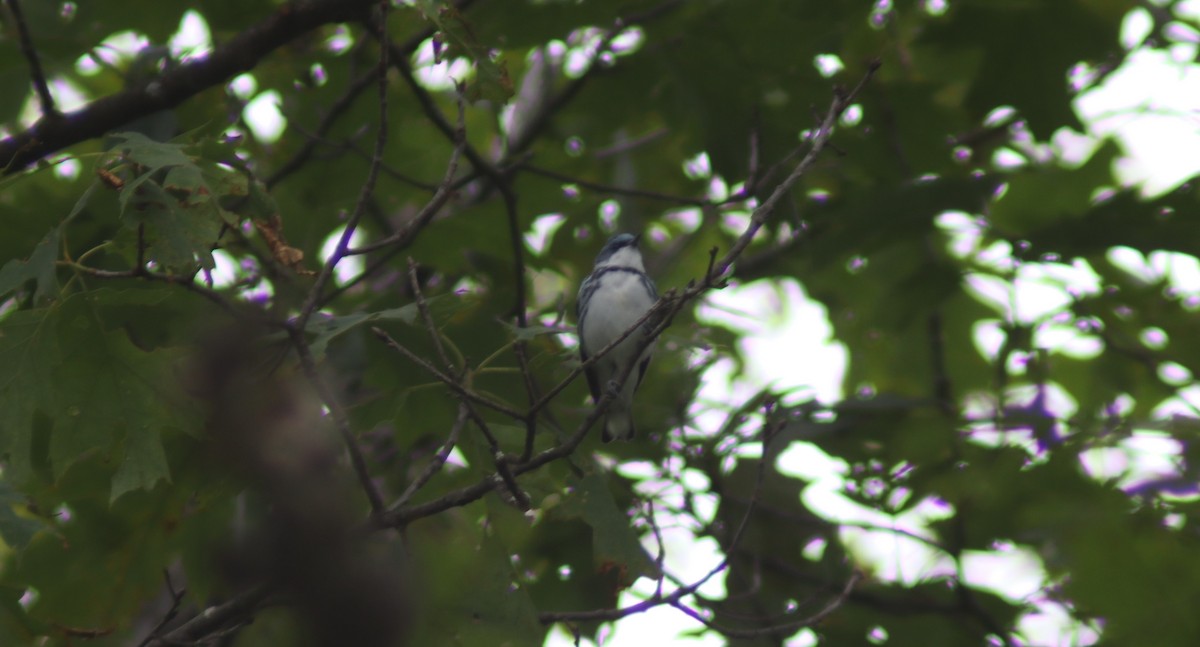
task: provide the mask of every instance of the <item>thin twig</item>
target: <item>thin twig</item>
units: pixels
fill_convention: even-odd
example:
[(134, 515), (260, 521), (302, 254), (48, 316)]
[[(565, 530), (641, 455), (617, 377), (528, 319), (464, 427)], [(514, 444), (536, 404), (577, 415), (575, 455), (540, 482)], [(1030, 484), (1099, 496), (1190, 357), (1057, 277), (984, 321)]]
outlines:
[(681, 205), (698, 206), (709, 204), (709, 200), (668, 194), (653, 191), (612, 186), (570, 176), (526, 162), (516, 167), (520, 170), (529, 172), (535, 175), (578, 186), (599, 193), (649, 199)]
[[(752, 212), (749, 225), (721, 260), (716, 272), (723, 276), (750, 243), (782, 199), (808, 170), (827, 146), (837, 121), (846, 109), (852, 104), (854, 99), (870, 80), (881, 65), (879, 60), (871, 62), (865, 75), (853, 89), (847, 93), (837, 93), (819, 126), (811, 138), (809, 151), (796, 166), (788, 177), (776, 187), (768, 198)], [(706, 279), (706, 283), (713, 282), (717, 277), (710, 274)]]
[(21, 50), (28, 63), (32, 82), (40, 102), (43, 117), (55, 117), (59, 115), (54, 99), (51, 93), (27, 24), (18, 0), (6, 0), (18, 33)]
[[(674, 315), (701, 294), (720, 285), (725, 279), (729, 270), (781, 199), (812, 165), (819, 154), (826, 146), (837, 120), (878, 69), (880, 62), (874, 61), (862, 80), (848, 93), (837, 92), (823, 121), (811, 139), (809, 152), (804, 156), (787, 179), (777, 186), (769, 198), (753, 212), (747, 229), (724, 257), (699, 282), (693, 281), (680, 293), (668, 292), (630, 328), (598, 353), (596, 357), (606, 353), (654, 317), (662, 317), (639, 341), (634, 357), (656, 339), (669, 325)], [(448, 493), (439, 499), (405, 509), (390, 510), (381, 522), (386, 526), (403, 526), (415, 520), (466, 504), (483, 496), (491, 489), (490, 480), (485, 480)], [(537, 454), (513, 469), (519, 475), (571, 454), (582, 442), (590, 428), (606, 410), (615, 391), (607, 388), (604, 394), (572, 435), (558, 445)], [(544, 406), (588, 365), (585, 361), (531, 407), (531, 414)], [(377, 328), (376, 333), (453, 388), (463, 389), (423, 360), (397, 344)], [(630, 363), (615, 380), (618, 391), (633, 370), (634, 363)], [(500, 407), (516, 419), (524, 420), (525, 416), (497, 403), (483, 401), (487, 406)]]
[(457, 96), (457, 124), (452, 135), (455, 145), (447, 165), (446, 171), (434, 194), (429, 201), (405, 227), (394, 234), (378, 241), (347, 250), (346, 255), (358, 255), (389, 247), (402, 249), (408, 246), (440, 210), (454, 193), (456, 189), (455, 177), (461, 155), (468, 149), (465, 127), (465, 111), (463, 95), (460, 89)]
[(275, 320), (262, 310), (243, 303), (236, 304), (228, 300), (220, 293), (210, 288), (196, 283), (193, 276), (166, 274), (159, 272), (152, 272), (144, 268), (120, 271), (98, 269), (76, 263), (60, 261), (59, 265), (65, 266), (83, 274), (100, 279), (142, 279), (176, 285), (205, 298), (215, 304), (231, 316), (240, 319), (250, 317), (261, 323), (275, 328), (286, 327), (283, 323)]
[[(287, 161), (266, 178), (264, 184), (270, 189), (306, 164), (313, 154), (318, 144), (324, 143), (323, 136), (329, 132), (340, 117), (347, 112), (359, 95), (378, 79), (379, 69), (373, 67), (370, 71), (353, 80), (342, 95), (333, 103), (303, 146)], [(296, 123), (291, 123), (291, 127), (303, 132)]]
[(382, 0), (379, 4), (382, 46), (379, 53), (378, 78), (379, 123), (374, 156), (356, 205), (335, 251), (326, 263), (311, 290), (296, 322), (287, 329), (306, 375), (328, 408), (350, 456), (354, 470), (370, 503), (373, 515), (381, 515), (385, 509), (383, 497), (371, 478), (365, 459), (350, 426), (349, 419), (338, 398), (319, 373), (305, 334), (305, 328), (325, 285), (339, 261), (344, 257), (349, 246), (349, 241), (364, 211), (377, 179), (387, 138), (387, 44), (386, 23), (389, 0)]
[(270, 587), (261, 585), (249, 589), (237, 595), (224, 603), (207, 608), (185, 623), (163, 636), (154, 638), (148, 645), (188, 645), (197, 644), (214, 635), (240, 625), (247, 618), (266, 600), (271, 591)]
[(416, 479), (412, 482), (392, 505), (389, 509), (398, 509), (402, 507), (441, 470), (449, 455), (453, 450), (469, 416), (465, 401), (460, 403), (458, 415), (445, 442), (435, 456)]
[(653, 501), (648, 501), (646, 505), (646, 517), (656, 544), (657, 549), (657, 553), (654, 560), (659, 576), (657, 579), (655, 592), (653, 598), (662, 598), (664, 581), (666, 580), (665, 560), (666, 556), (666, 551), (662, 534), (655, 517)]
[(844, 604), (857, 585), (864, 577), (862, 573), (856, 570), (851, 575), (838, 595), (831, 600), (818, 612), (806, 618), (790, 622), (752, 629), (736, 629), (722, 626), (709, 620), (677, 601), (671, 605), (713, 630), (729, 638), (753, 638), (771, 635), (788, 634), (805, 627), (814, 626), (830, 616)]
[(351, 459), (352, 466), (361, 485), (370, 503), (374, 516), (384, 513), (385, 505), (382, 496), (371, 477), (363, 453), (352, 431), (348, 416), (336, 395), (318, 371), (315, 361), (303, 332), (293, 326), (288, 331), (299, 358), (304, 373), (328, 409), (338, 431), (342, 438)]
[(455, 393), (481, 405), (504, 414), (516, 420), (523, 420), (525, 415), (502, 403), (494, 401), (467, 388), (451, 377), (443, 373), (434, 366), (398, 342), (385, 331), (377, 327), (372, 327), (372, 332), (380, 339), (390, 347), (396, 350), (423, 369), (435, 378), (450, 387)]
[(665, 127), (660, 127), (635, 137), (619, 140), (605, 147), (594, 150), (591, 156), (595, 161), (623, 155), (655, 141), (670, 134), (670, 130)]
[[(527, 350), (528, 346), (524, 339), (517, 339), (514, 350), (518, 363), (518, 367), (525, 383), (526, 391), (530, 405), (534, 404), (539, 398), (540, 389), (530, 367)], [(537, 427), (537, 413), (530, 413), (525, 419), (526, 430), (524, 446), (520, 458), (521, 462), (528, 461), (532, 456), (534, 450)]]
[(441, 339), (441, 335), (438, 331), (421, 288), (417, 272), (418, 266), (413, 257), (408, 258), (408, 275), (412, 291), (418, 307), (418, 311), (426, 327), (428, 333), (442, 363), (448, 372), (455, 373), (455, 368), (448, 356)]
[(381, 13), (377, 38), (381, 41), (377, 74), (378, 88), (379, 120), (374, 152), (368, 171), (367, 177), (362, 186), (356, 203), (333, 253), (325, 263), (312, 288), (295, 323), (296, 329), (303, 331), (319, 300), (325, 286), (329, 281), (336, 266), (347, 254), (350, 248), (350, 241), (364, 212), (374, 189), (379, 173), (387, 140), (388, 128), (387, 76), (389, 47), (386, 23), (388, 2), (385, 0), (379, 3)]
[(181, 589), (177, 591), (174, 587), (168, 570), (164, 568), (163, 573), (166, 587), (171, 597), (171, 604), (168, 610), (162, 618), (145, 638), (139, 643), (138, 647), (147, 647), (154, 640), (158, 638), (161, 632), (166, 625), (177, 616), (179, 608), (186, 593), (186, 589)]
[[(314, 146), (318, 144), (343, 151), (348, 151), (369, 162), (372, 158), (372, 154), (360, 147), (352, 138), (348, 138), (343, 141), (334, 141), (323, 137), (315, 132), (311, 132), (296, 123), (289, 126), (306, 137), (308, 141), (306, 148), (310, 145)], [(384, 162), (380, 167), (382, 173), (406, 185), (432, 193), (438, 189), (437, 185), (410, 177), (396, 170)]]
[(323, 25), (354, 20), (373, 3), (366, 0), (313, 0), (309, 2), (288, 3), (257, 23), (221, 43), (205, 56), (195, 58), (169, 68), (145, 83), (95, 100), (76, 110), (58, 117), (45, 115), (29, 128), (0, 140), (0, 166), (6, 174), (21, 170), (41, 158), (76, 143), (102, 135), (135, 119), (175, 107), (211, 87), (226, 83), (233, 76), (257, 65), (259, 61), (273, 51)]

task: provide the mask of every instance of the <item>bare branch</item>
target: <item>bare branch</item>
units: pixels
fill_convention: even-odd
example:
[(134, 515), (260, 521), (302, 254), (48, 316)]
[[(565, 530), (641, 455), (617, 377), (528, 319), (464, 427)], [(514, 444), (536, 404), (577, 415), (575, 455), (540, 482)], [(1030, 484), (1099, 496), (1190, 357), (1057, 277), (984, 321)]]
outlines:
[(613, 26), (602, 37), (589, 61), (587, 68), (558, 93), (539, 107), (538, 113), (532, 116), (521, 131), (521, 140), (510, 142), (507, 154), (510, 159), (527, 149), (549, 125), (551, 119), (575, 98), (592, 78), (603, 69), (598, 62), (617, 36), (630, 27), (654, 20), (672, 11), (683, 4), (683, 0), (666, 0), (666, 1), (641, 13), (620, 17), (613, 21)]
[[(784, 195), (813, 164), (817, 156), (826, 146), (836, 121), (878, 69), (878, 62), (873, 62), (862, 80), (848, 93), (837, 93), (824, 119), (811, 141), (811, 148), (788, 177), (775, 189), (770, 198), (754, 211), (747, 229), (730, 250), (699, 282), (693, 281), (681, 292), (670, 291), (627, 330), (589, 360), (595, 361), (649, 322), (657, 321), (642, 337), (633, 356), (637, 356), (669, 326), (672, 319), (684, 306), (706, 291), (720, 286), (733, 262), (737, 259)], [(583, 441), (589, 429), (606, 410), (614, 395), (633, 371), (634, 363), (630, 363), (616, 379), (616, 390), (608, 389), (572, 435), (561, 443), (534, 456), (513, 468), (517, 475), (536, 469), (550, 462), (571, 455)], [(402, 526), (414, 520), (474, 501), (491, 490), (490, 480), (486, 480), (449, 493), (438, 499), (413, 508), (389, 510), (383, 525)], [(469, 394), (485, 405), (507, 413), (518, 420), (525, 420), (526, 416), (473, 394), (397, 343), (379, 329), (374, 329), (376, 334), (461, 394)], [(529, 415), (534, 415), (581, 373), (588, 363), (584, 362), (530, 407)]]
[(789, 176), (776, 187), (768, 198), (752, 212), (750, 224), (719, 263), (715, 273), (710, 273), (705, 279), (705, 283), (711, 283), (728, 272), (733, 263), (746, 248), (782, 199), (808, 170), (828, 144), (838, 119), (880, 67), (881, 63), (877, 60), (870, 64), (866, 73), (856, 86), (848, 93), (837, 92), (834, 99), (811, 139), (809, 151), (800, 161)]
[(524, 415), (502, 403), (496, 402), (467, 388), (451, 377), (446, 375), (407, 348), (400, 344), (385, 331), (377, 327), (373, 327), (372, 332), (385, 343), (428, 372), (436, 379), (447, 385), (457, 394), (477, 403), (518, 420), (524, 420)]
[(451, 452), (454, 448), (468, 418), (468, 409), (465, 401), (460, 403), (458, 416), (452, 426), (446, 441), (435, 456), (416, 479), (412, 482), (389, 509), (398, 509), (404, 506), (441, 469)]
[(373, 4), (374, 0), (314, 0), (309, 2), (290, 2), (257, 24), (234, 36), (207, 55), (173, 66), (143, 85), (98, 99), (77, 110), (57, 116), (45, 115), (30, 128), (0, 141), (0, 165), (6, 174), (21, 170), (41, 158), (76, 143), (100, 136), (135, 119), (177, 106), (199, 93), (257, 65), (261, 59), (276, 49), (322, 25), (355, 20)]
[[(496, 462), (496, 475), (508, 489), (514, 500), (524, 508), (529, 509), (529, 499), (517, 484), (509, 465), (509, 461), (492, 431), (486, 422), (470, 403), (467, 393), (467, 387), (458, 380), (434, 371), (434, 375), (440, 379), (444, 377), (454, 382), (451, 386), (462, 402), (463, 411), (484, 436)], [(416, 300), (416, 304), (440, 359), (450, 373), (458, 372), (442, 345), (442, 340), (425, 301), (425, 294), (421, 292), (421, 284), (416, 278), (416, 263), (408, 259), (408, 275)], [(392, 339), (378, 329), (373, 329), (375, 334), (395, 348), (402, 348)], [(407, 347), (402, 350), (409, 357)], [(427, 365), (422, 359), (422, 365)]]
[(248, 317), (266, 325), (276, 328), (286, 327), (284, 324), (269, 317), (267, 313), (256, 307), (243, 303), (236, 303), (229, 300), (219, 292), (195, 282), (195, 276), (167, 274), (159, 272), (151, 272), (143, 267), (122, 271), (105, 270), (60, 260), (59, 265), (65, 266), (83, 274), (100, 279), (142, 279), (176, 285), (205, 298), (219, 307), (231, 316), (240, 319)]
[(238, 626), (247, 621), (261, 604), (266, 600), (271, 591), (268, 586), (256, 586), (237, 595), (224, 603), (207, 608), (202, 612), (164, 636), (155, 638), (147, 645), (169, 645), (194, 644), (230, 628)]
[[(372, 155), (357, 144), (351, 136), (342, 141), (333, 141), (293, 123), (289, 125), (308, 138), (305, 148), (306, 150), (319, 144), (342, 151), (348, 151), (369, 162), (372, 160)], [(432, 183), (422, 181), (399, 172), (384, 162), (380, 167), (382, 173), (406, 185), (432, 193), (437, 191), (438, 186)]]
[(43, 118), (56, 118), (59, 114), (53, 97), (51, 93), (35, 47), (20, 5), (19, 0), (5, 0), (12, 15), (18, 34), (21, 50), (29, 65), (32, 83), (40, 102)]
[(418, 308), (419, 313), (431, 338), (433, 344), (443, 365), (449, 373), (455, 373), (455, 368), (448, 356), (441, 339), (441, 335), (437, 329), (430, 312), (417, 275), (417, 263), (410, 257), (408, 261), (408, 275), (410, 283)]
[(381, 14), (378, 37), (381, 41), (377, 74), (378, 86), (379, 119), (374, 154), (356, 203), (333, 253), (325, 263), (313, 286), (297, 319), (295, 327), (302, 331), (317, 305), (325, 286), (331, 277), (336, 266), (347, 254), (350, 248), (350, 241), (365, 210), (378, 178), (388, 134), (387, 101), (388, 38), (386, 24), (388, 1), (379, 2)]
[[(267, 187), (271, 188), (306, 164), (311, 157), (318, 144), (323, 143), (323, 137), (343, 114), (347, 112), (359, 95), (378, 79), (379, 69), (373, 67), (370, 71), (353, 80), (344, 93), (330, 107), (304, 146), (291, 158), (271, 174), (264, 182)], [(292, 128), (300, 129), (293, 123)]]
[(178, 615), (179, 608), (186, 593), (186, 589), (176, 590), (172, 582), (169, 571), (163, 568), (163, 574), (167, 590), (171, 597), (171, 604), (167, 611), (162, 618), (145, 638), (138, 645), (138, 647), (146, 647), (152, 643), (160, 634), (165, 626)]
[[(371, 479), (364, 456), (351, 429), (348, 417), (339, 400), (319, 373), (305, 337), (306, 324), (314, 310), (324, 286), (329, 280), (336, 265), (344, 257), (349, 246), (349, 241), (365, 209), (377, 179), (387, 137), (387, 36), (385, 27), (381, 29), (384, 45), (380, 50), (377, 76), (378, 82), (379, 119), (374, 156), (354, 210), (348, 221), (335, 251), (325, 264), (310, 292), (300, 314), (288, 331), (306, 375), (328, 408), (349, 454), (356, 474), (368, 498), (374, 515), (382, 514), (385, 508), (383, 497)], [(380, 16), (379, 25), (386, 25), (388, 1), (384, 0), (379, 3)]]
[(347, 250), (346, 255), (358, 255), (389, 247), (403, 249), (409, 245), (453, 195), (456, 188), (455, 177), (461, 155), (468, 149), (465, 127), (465, 111), (463, 97), (461, 91), (457, 95), (458, 121), (453, 133), (454, 148), (445, 173), (434, 194), (417, 215), (402, 229), (384, 239)]
[(373, 512), (376, 516), (384, 511), (383, 497), (371, 479), (364, 456), (352, 431), (348, 417), (338, 398), (318, 371), (310, 349), (302, 331), (296, 328), (290, 328), (288, 332), (299, 357), (302, 368), (307, 378), (316, 390), (329, 411), (349, 454), (356, 475), (370, 503)]
[(676, 204), (694, 206), (702, 206), (710, 202), (704, 199), (673, 195), (652, 191), (607, 185), (569, 176), (525, 162), (516, 167), (520, 170), (529, 172), (535, 175), (579, 186), (599, 193), (624, 196), (654, 200)]
[(678, 601), (672, 603), (673, 606), (706, 626), (729, 638), (752, 638), (793, 632), (802, 628), (816, 625), (828, 617), (843, 605), (859, 582), (864, 578), (863, 574), (856, 570), (851, 575), (839, 594), (827, 603), (820, 611), (804, 619), (752, 629), (737, 629), (721, 626), (706, 619)]

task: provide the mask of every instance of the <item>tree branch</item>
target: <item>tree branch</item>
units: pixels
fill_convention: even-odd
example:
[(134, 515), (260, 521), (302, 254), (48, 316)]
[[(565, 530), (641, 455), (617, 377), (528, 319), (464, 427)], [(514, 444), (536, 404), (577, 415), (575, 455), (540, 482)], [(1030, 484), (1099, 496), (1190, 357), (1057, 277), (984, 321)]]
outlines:
[(20, 170), (45, 156), (82, 141), (98, 137), (135, 119), (177, 106), (199, 93), (243, 72), (253, 69), (262, 58), (281, 46), (322, 25), (357, 20), (373, 4), (375, 0), (313, 0), (290, 2), (264, 20), (240, 33), (207, 55), (170, 68), (144, 85), (98, 99), (77, 110), (54, 117), (45, 115), (29, 129), (0, 140), (0, 165), (7, 175)]
[[(769, 198), (752, 213), (750, 224), (722, 260), (711, 264), (700, 282), (693, 280), (680, 294), (673, 290), (662, 296), (658, 302), (619, 337), (596, 354), (597, 359), (652, 320), (658, 322), (641, 338), (633, 356), (637, 356), (669, 326), (673, 318), (682, 308), (707, 290), (721, 287), (731, 267), (786, 193), (812, 165), (827, 145), (837, 120), (878, 69), (880, 63), (875, 60), (859, 83), (849, 92), (837, 91), (823, 121), (810, 140), (810, 149), (786, 179), (777, 186)], [(600, 417), (633, 370), (634, 363), (630, 363), (616, 379), (616, 390), (608, 389), (572, 435), (565, 441), (514, 467), (514, 475), (526, 473), (572, 453), (581, 444), (590, 428)], [(385, 526), (403, 526), (410, 522), (478, 499), (491, 490), (491, 477), (473, 485), (453, 491), (436, 500), (406, 509), (390, 509), (382, 521)], [(374, 329), (376, 334), (461, 394), (470, 393), (410, 351), (400, 346), (380, 329)], [(581, 373), (586, 363), (582, 363), (559, 384), (531, 406), (530, 414), (535, 413)], [(480, 399), (482, 403), (504, 411), (520, 421), (526, 417), (501, 405)]]
[(309, 318), (319, 302), (324, 288), (331, 277), (336, 266), (350, 251), (350, 241), (365, 210), (378, 178), (388, 134), (387, 94), (388, 44), (386, 21), (388, 2), (385, 0), (379, 4), (382, 14), (379, 21), (378, 37), (381, 43), (376, 76), (378, 83), (379, 120), (374, 152), (368, 171), (368, 175), (362, 186), (353, 211), (350, 215), (333, 254), (328, 258), (310, 291), (295, 324), (296, 329), (303, 331)]
[(223, 603), (208, 608), (166, 635), (152, 639), (148, 645), (188, 645), (195, 644), (215, 633), (221, 632), (228, 628), (249, 620), (253, 613), (267, 598), (271, 591), (269, 587), (260, 585), (243, 592)]
[(21, 8), (18, 0), (6, 0), (19, 36), (21, 50), (29, 65), (32, 83), (40, 102), (43, 119), (55, 119), (59, 114), (52, 96), (35, 47)]
[[(348, 111), (360, 94), (366, 90), (378, 77), (379, 69), (373, 67), (370, 71), (353, 80), (344, 93), (330, 107), (302, 148), (291, 158), (265, 179), (264, 184), (270, 189), (306, 164), (319, 144), (323, 142), (322, 138), (343, 114)], [(293, 123), (292, 128), (300, 129)]]
[(396, 509), (404, 506), (440, 470), (455, 446), (468, 417), (468, 410), (466, 400), (460, 402), (458, 415), (444, 444), (418, 477), (412, 481), (391, 508)]
[(355, 229), (365, 209), (377, 179), (387, 139), (387, 47), (386, 20), (389, 1), (383, 0), (379, 2), (382, 47), (380, 49), (377, 75), (378, 85), (379, 121), (374, 156), (354, 209), (333, 254), (325, 263), (297, 319), (287, 330), (296, 350), (305, 374), (327, 406), (349, 454), (356, 474), (370, 503), (373, 515), (383, 514), (385, 505), (381, 494), (371, 479), (364, 456), (350, 427), (349, 419), (339, 400), (320, 375), (305, 336), (305, 327), (315, 308), (322, 291), (339, 261), (345, 256)]
[(304, 373), (328, 409), (350, 457), (353, 468), (371, 506), (373, 515), (382, 514), (385, 508), (383, 497), (372, 480), (365, 459), (351, 428), (348, 416), (339, 399), (319, 373), (307, 341), (302, 330), (291, 327), (288, 332), (298, 355)]
[(435, 192), (429, 201), (405, 227), (394, 234), (380, 240), (347, 250), (345, 255), (359, 255), (389, 247), (400, 249), (406, 248), (433, 218), (453, 195), (457, 186), (454, 180), (457, 173), (460, 157), (468, 147), (465, 128), (465, 110), (461, 89), (458, 94), (457, 103), (458, 108), (457, 125), (453, 132), (453, 140), (455, 144), (444, 175)]
[(711, 203), (705, 199), (673, 195), (653, 191), (612, 186), (570, 176), (526, 162), (521, 164), (517, 168), (535, 175), (575, 185), (598, 193), (647, 199), (675, 204), (693, 206), (703, 206)]
[(377, 327), (372, 327), (372, 333), (390, 347), (396, 350), (419, 366), (439, 381), (447, 385), (458, 395), (508, 416), (516, 420), (524, 420), (524, 414), (502, 403), (492, 400), (469, 389), (461, 384), (452, 377), (445, 374), (428, 362), (398, 342), (385, 331)]

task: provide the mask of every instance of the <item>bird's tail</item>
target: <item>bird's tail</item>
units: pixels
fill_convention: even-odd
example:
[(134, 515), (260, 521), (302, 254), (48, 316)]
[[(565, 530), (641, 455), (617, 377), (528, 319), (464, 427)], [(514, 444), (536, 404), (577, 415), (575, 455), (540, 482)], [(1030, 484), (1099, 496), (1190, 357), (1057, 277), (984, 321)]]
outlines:
[(635, 428), (631, 410), (627, 407), (617, 398), (610, 405), (606, 417), (602, 436), (603, 442), (610, 442), (615, 439), (628, 441), (633, 439), (635, 435)]

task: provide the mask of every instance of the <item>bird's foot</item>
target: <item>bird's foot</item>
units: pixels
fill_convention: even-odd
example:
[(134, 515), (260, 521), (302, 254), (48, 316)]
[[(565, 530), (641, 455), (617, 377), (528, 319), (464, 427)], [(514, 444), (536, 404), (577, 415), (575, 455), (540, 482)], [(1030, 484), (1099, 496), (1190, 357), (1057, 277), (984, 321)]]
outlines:
[(610, 395), (614, 397), (618, 397), (620, 393), (618, 384), (616, 380), (610, 380), (607, 384), (607, 390)]

